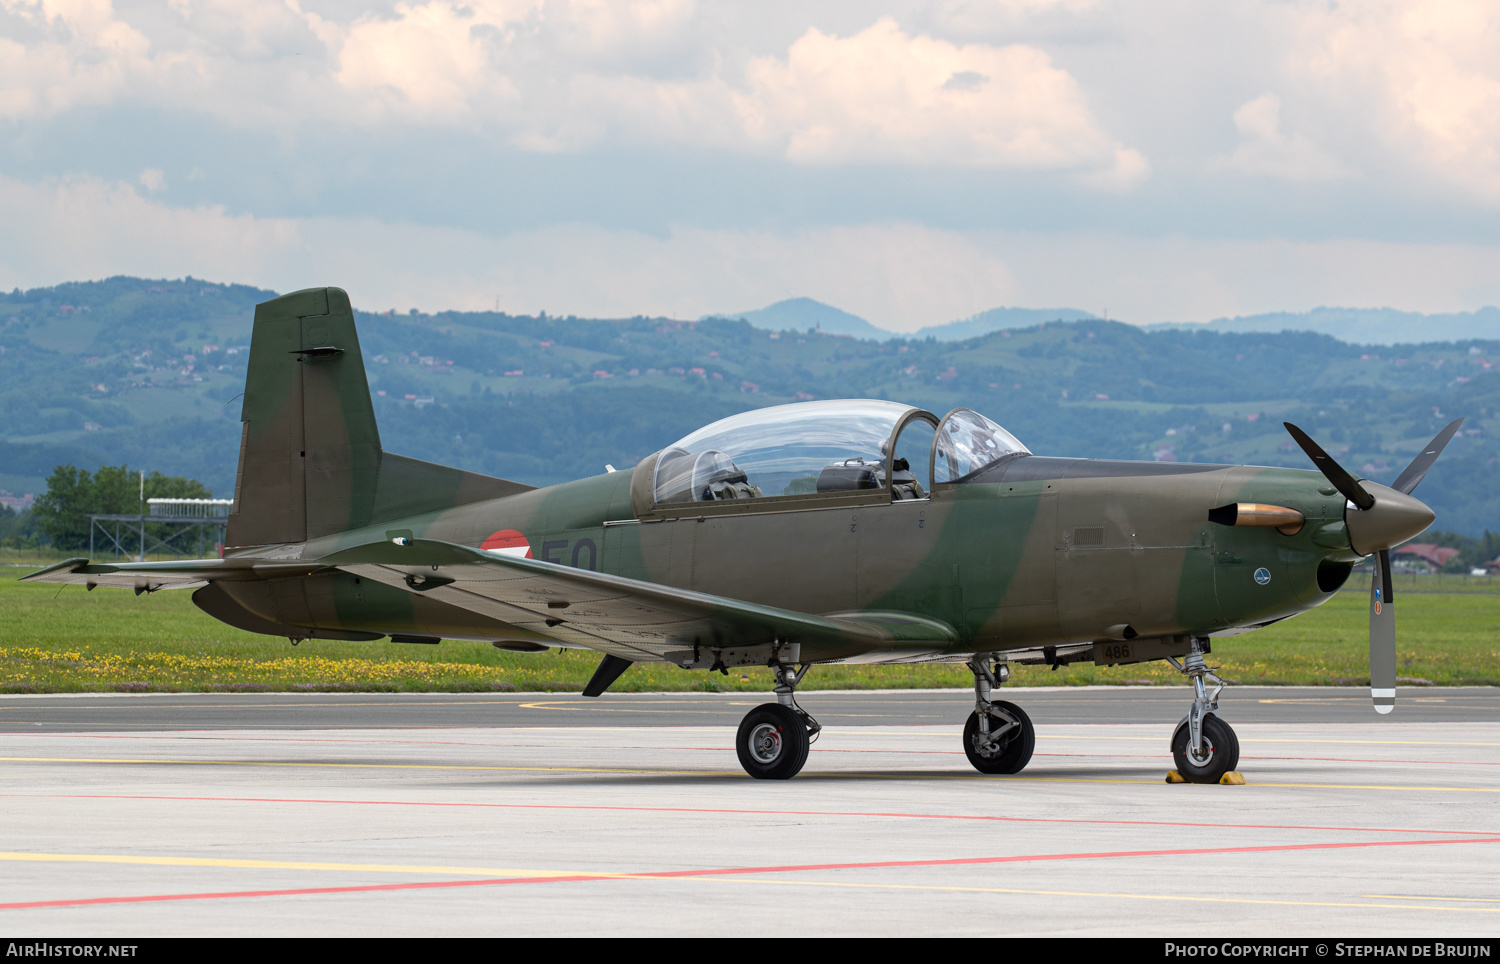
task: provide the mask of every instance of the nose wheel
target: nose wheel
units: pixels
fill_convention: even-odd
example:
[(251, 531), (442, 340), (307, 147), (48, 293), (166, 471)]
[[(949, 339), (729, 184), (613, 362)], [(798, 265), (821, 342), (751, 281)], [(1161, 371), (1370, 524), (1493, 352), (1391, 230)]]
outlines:
[(1210, 715), (1202, 719), (1200, 747), (1191, 747), (1189, 722), (1185, 721), (1179, 724), (1172, 739), (1171, 748), (1177, 772), (1189, 783), (1217, 783), (1227, 773), (1236, 769), (1239, 759), (1239, 744), (1233, 729), (1216, 716)]
[[(1217, 716), (1219, 693), (1223, 690), (1224, 682), (1207, 667), (1203, 658), (1208, 649), (1206, 639), (1193, 639), (1189, 653), (1180, 663), (1170, 656), (1168, 660), (1189, 679), (1194, 687), (1195, 698), (1187, 717), (1179, 723), (1172, 737), (1171, 748), (1177, 772), (1188, 783), (1218, 783), (1223, 776), (1237, 768), (1240, 750), (1237, 737), (1232, 728)], [(1216, 687), (1210, 694), (1205, 683), (1207, 679), (1214, 680)]]

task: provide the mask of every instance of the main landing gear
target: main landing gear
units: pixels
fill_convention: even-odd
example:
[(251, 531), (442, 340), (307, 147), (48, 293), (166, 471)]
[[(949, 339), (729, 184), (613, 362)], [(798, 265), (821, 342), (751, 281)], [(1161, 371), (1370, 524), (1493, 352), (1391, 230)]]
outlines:
[(1030, 760), (1035, 747), (1035, 729), (1027, 714), (1017, 705), (1004, 701), (990, 701), (991, 688), (1001, 686), (1009, 677), (1009, 668), (1004, 663), (992, 662), (991, 654), (977, 654), (967, 665), (974, 675), (975, 709), (970, 715), (964, 729), (963, 744), (968, 761), (980, 772), (990, 774), (1012, 774), (1020, 772)]
[(810, 748), (821, 729), (821, 725), (795, 702), (795, 688), (810, 667), (806, 663), (795, 671), (788, 665), (777, 663), (771, 667), (775, 675), (777, 703), (763, 704), (750, 711), (741, 722), (736, 738), (737, 755), (743, 767), (749, 775), (758, 779), (788, 779), (799, 773), (806, 761)]
[[(1188, 655), (1181, 662), (1171, 657), (1167, 657), (1177, 669), (1192, 680), (1195, 690), (1195, 698), (1188, 715), (1177, 727), (1170, 743), (1177, 773), (1188, 783), (1218, 783), (1225, 774), (1236, 769), (1239, 759), (1239, 744), (1233, 729), (1217, 716), (1218, 697), (1225, 684), (1204, 662), (1203, 656), (1207, 649), (1206, 640), (1194, 638)], [(1211, 694), (1207, 693), (1205, 678), (1217, 684)]]

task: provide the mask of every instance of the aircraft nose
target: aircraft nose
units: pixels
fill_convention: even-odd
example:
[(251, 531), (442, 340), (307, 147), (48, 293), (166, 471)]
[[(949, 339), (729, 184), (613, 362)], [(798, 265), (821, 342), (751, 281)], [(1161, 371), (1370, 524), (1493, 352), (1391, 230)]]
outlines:
[(1345, 518), (1352, 548), (1361, 555), (1368, 555), (1399, 545), (1424, 531), (1436, 518), (1429, 506), (1414, 498), (1391, 488), (1363, 480), (1359, 485), (1374, 497), (1374, 504), (1368, 509), (1360, 510), (1350, 505), (1346, 507)]

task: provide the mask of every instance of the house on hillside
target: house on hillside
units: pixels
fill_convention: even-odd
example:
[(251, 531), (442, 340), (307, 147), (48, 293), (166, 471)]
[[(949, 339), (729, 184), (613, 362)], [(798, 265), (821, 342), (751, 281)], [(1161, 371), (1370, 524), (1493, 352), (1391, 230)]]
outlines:
[(1405, 561), (1409, 565), (1415, 563), (1419, 567), (1436, 571), (1441, 570), (1448, 561), (1460, 554), (1459, 550), (1434, 544), (1411, 543), (1392, 550), (1392, 555), (1397, 562)]

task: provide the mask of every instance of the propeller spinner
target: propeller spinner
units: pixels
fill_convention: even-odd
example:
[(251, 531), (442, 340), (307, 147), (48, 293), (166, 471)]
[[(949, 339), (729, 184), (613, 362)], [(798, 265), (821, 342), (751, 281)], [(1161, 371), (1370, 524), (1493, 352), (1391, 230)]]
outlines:
[(1430, 509), (1410, 495), (1465, 420), (1460, 417), (1445, 427), (1403, 471), (1390, 487), (1355, 479), (1307, 434), (1291, 423), (1283, 423), (1287, 431), (1352, 508), (1346, 509), (1345, 521), (1353, 550), (1362, 555), (1375, 555), (1375, 569), (1371, 584), (1369, 622), (1371, 694), (1376, 713), (1389, 714), (1395, 705), (1396, 667), (1395, 628), (1390, 559), (1390, 549), (1419, 534), (1436, 518)]

